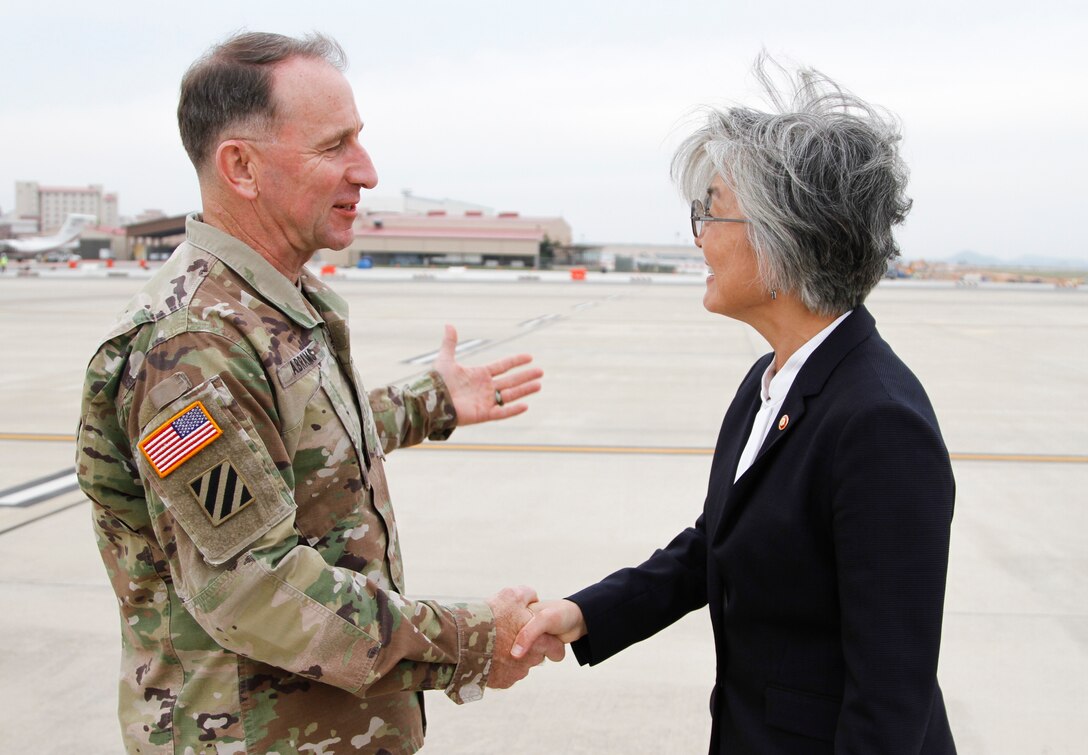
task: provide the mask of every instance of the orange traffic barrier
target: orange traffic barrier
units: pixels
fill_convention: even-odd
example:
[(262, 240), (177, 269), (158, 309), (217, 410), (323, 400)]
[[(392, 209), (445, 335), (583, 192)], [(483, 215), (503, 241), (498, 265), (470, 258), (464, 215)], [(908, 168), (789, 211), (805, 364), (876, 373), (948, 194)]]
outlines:
[(570, 271), (570, 276), (572, 280), (578, 281), (585, 280), (586, 276), (586, 268), (572, 268)]

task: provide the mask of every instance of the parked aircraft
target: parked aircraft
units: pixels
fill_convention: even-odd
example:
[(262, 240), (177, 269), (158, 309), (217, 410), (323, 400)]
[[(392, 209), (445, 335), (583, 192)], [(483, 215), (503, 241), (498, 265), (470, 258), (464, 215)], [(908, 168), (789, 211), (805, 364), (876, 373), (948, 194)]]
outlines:
[(95, 224), (97, 218), (91, 214), (68, 214), (62, 227), (57, 233), (46, 236), (32, 237), (21, 239), (6, 239), (0, 240), (0, 250), (15, 259), (22, 259), (35, 257), (42, 254), (62, 248), (77, 241), (83, 230), (86, 226)]

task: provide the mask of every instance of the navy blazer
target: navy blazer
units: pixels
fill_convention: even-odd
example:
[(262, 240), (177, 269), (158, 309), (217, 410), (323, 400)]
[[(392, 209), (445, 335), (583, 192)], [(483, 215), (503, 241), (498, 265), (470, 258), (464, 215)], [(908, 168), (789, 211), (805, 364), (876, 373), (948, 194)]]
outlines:
[(595, 664), (709, 603), (716, 647), (716, 684), (710, 701), (713, 720), (710, 753), (952, 753), (956, 752), (936, 676), (954, 495), (953, 473), (933, 409), (919, 381), (881, 338), (867, 309), (859, 307), (811, 354), (797, 376), (752, 466), (734, 483), (735, 470), (759, 405), (761, 378), (773, 354), (761, 358), (747, 374), (725, 416), (715, 452), (703, 514), (695, 523), (639, 567), (624, 569), (570, 597), (582, 610), (589, 633), (573, 645), (579, 663)]

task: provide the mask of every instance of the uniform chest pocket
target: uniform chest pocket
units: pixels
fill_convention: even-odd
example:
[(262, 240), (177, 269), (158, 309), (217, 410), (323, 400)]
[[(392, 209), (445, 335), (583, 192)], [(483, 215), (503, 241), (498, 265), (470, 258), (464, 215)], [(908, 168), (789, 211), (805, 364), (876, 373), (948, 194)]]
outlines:
[(280, 404), (280, 421), (282, 429), (281, 433), (288, 456), (294, 456), (303, 432), (309, 406), (315, 395), (321, 388), (320, 370), (315, 369), (285, 387)]
[(335, 365), (326, 363), (313, 371), (315, 388), (307, 398), (301, 421), (297, 428), (296, 445), (292, 459), (295, 482), (296, 528), (310, 544), (314, 544), (335, 529), (345, 529), (357, 526), (364, 513), (368, 484), (364, 452), (360, 441), (361, 423), (349, 393), (338, 383)]

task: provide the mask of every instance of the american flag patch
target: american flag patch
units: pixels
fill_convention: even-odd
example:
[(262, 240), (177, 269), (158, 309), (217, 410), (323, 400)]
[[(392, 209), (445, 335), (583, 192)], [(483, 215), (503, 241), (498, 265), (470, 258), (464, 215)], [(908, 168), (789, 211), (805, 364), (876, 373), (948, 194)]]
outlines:
[(222, 433), (200, 401), (196, 401), (177, 414), (140, 442), (139, 447), (160, 478), (164, 478), (187, 460), (218, 438)]

